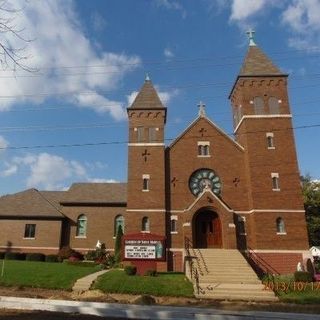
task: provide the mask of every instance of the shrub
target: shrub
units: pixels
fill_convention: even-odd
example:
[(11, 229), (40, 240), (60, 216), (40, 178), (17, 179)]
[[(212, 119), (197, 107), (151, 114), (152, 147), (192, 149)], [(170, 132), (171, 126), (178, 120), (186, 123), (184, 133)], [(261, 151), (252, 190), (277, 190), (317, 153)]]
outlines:
[(308, 272), (300, 271), (296, 271), (294, 274), (294, 278), (296, 282), (312, 282), (313, 280), (312, 275)]
[(89, 250), (85, 255), (85, 260), (94, 260), (98, 257), (97, 256), (96, 250)]
[(26, 260), (29, 261), (44, 261), (45, 259), (45, 255), (41, 253), (27, 253), (26, 256)]
[(60, 249), (58, 253), (58, 257), (59, 261), (63, 261), (64, 259), (68, 259), (74, 251), (74, 250), (69, 247), (70, 246), (65, 246)]
[(79, 253), (81, 252), (73, 251), (70, 256), (68, 260), (71, 261), (82, 261), (83, 259), (83, 254)]
[(115, 264), (118, 265), (121, 261), (121, 245), (123, 233), (122, 226), (120, 225), (119, 224), (118, 228), (115, 241), (115, 247), (114, 251), (115, 259)]
[(0, 252), (0, 259), (4, 259), (5, 255), (5, 252)]
[(137, 270), (138, 269), (134, 266), (129, 265), (131, 266), (126, 266), (124, 269), (124, 270), (126, 274), (131, 276), (132, 275), (136, 275)]
[(150, 276), (153, 277), (157, 276), (157, 271), (153, 269), (149, 269), (151, 270), (147, 270), (144, 275), (146, 276)]
[(58, 256), (59, 255), (53, 254), (49, 255), (48, 255), (45, 257), (45, 261), (48, 262), (57, 262), (59, 261)]
[(8, 260), (25, 260), (26, 256), (26, 254), (24, 253), (11, 252), (7, 252), (6, 254), (5, 252), (5, 259)]

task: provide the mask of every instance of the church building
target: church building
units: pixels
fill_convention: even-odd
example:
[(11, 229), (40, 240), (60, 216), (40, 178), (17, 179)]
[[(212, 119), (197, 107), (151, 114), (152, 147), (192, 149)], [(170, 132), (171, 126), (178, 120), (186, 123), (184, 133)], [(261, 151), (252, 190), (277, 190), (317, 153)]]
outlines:
[(230, 91), (229, 97), (233, 114), (234, 140), (206, 116), (204, 104), (200, 103), (198, 117), (173, 141), (167, 146), (164, 140), (167, 110), (161, 101), (150, 79), (146, 79), (135, 100), (127, 110), (129, 127), (128, 154), (128, 183), (74, 183), (68, 191), (41, 191), (30, 189), (0, 198), (0, 251), (7, 251), (55, 253), (62, 247), (68, 245), (73, 249), (85, 252), (94, 248), (98, 240), (106, 244), (107, 249), (114, 249), (115, 234), (121, 224), (124, 234), (148, 233), (165, 236), (166, 240), (166, 261), (157, 262), (157, 270), (168, 270), (183, 271), (185, 266), (185, 249), (187, 245), (196, 248), (236, 249), (253, 253), (281, 273), (291, 273), (295, 271), (298, 262), (302, 262), (308, 256), (308, 242), (305, 217), (287, 87), (288, 75), (283, 73), (263, 52), (251, 39), (245, 59)]

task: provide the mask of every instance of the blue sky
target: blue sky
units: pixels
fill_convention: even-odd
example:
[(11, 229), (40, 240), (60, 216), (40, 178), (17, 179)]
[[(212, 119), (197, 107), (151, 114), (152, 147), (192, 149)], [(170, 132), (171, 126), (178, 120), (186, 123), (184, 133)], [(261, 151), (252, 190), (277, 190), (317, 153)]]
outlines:
[[(200, 100), (205, 102), (208, 116), (229, 134), (232, 134), (232, 118), (228, 95), (242, 63), (248, 44), (245, 32), (249, 27), (256, 30), (256, 42), (263, 50), (284, 72), (289, 73), (289, 90), (298, 157), (301, 174), (309, 173), (315, 179), (320, 179), (319, 154), (320, 111), (318, 107), (320, 100), (320, 63), (319, 59), (320, 39), (320, 0), (275, 1), (271, 0), (187, 0), (183, 1), (167, 0), (129, 0), (25, 1), (14, 1), (14, 6), (19, 9), (14, 18), (16, 27), (21, 28), (24, 38), (33, 40), (26, 44), (12, 34), (4, 34), (1, 41), (16, 48), (25, 47), (24, 56), (29, 58), (22, 62), (38, 70), (34, 74), (18, 69), (14, 72), (10, 71), (11, 64), (0, 74), (0, 168), (0, 194), (12, 193), (31, 187), (40, 189), (59, 190), (68, 188), (72, 182), (98, 181), (127, 181), (127, 123), (125, 109), (143, 84), (145, 73), (149, 74), (168, 110), (166, 137), (168, 143), (182, 131), (197, 115), (197, 105)], [(69, 146), (105, 142), (110, 144), (90, 146)]]

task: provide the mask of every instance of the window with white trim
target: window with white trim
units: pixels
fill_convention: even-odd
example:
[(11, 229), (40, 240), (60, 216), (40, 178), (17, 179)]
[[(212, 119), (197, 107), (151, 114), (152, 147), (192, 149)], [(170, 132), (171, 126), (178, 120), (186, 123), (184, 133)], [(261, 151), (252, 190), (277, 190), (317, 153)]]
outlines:
[(157, 128), (153, 127), (149, 127), (151, 128), (148, 128), (149, 142), (156, 142), (157, 140), (156, 133), (157, 129), (156, 131)]
[(78, 237), (84, 237), (86, 236), (87, 228), (87, 218), (84, 214), (80, 214), (77, 220), (77, 224), (76, 235)]
[(279, 176), (279, 174), (277, 173), (271, 173), (272, 183), (272, 190), (275, 191), (280, 191)]
[(143, 181), (142, 179), (142, 191), (149, 191), (149, 187), (150, 175), (148, 174), (144, 174), (142, 177)]
[(209, 157), (210, 155), (210, 142), (208, 141), (198, 141), (198, 156), (203, 157)]
[(149, 218), (145, 216), (144, 218), (143, 216), (142, 223), (142, 232), (150, 232), (150, 222)]
[(266, 133), (267, 147), (269, 149), (275, 149), (274, 140), (274, 134), (272, 132), (268, 132)]
[(123, 216), (122, 215), (118, 215), (115, 217), (114, 224), (114, 236), (116, 236), (119, 230), (119, 228), (120, 226), (123, 234), (124, 232), (125, 224), (125, 220)]
[(170, 223), (170, 228), (171, 234), (176, 234), (177, 232), (177, 223), (178, 217), (176, 216), (171, 216), (170, 219), (171, 220)]
[(276, 220), (276, 224), (277, 234), (286, 234), (285, 224), (283, 219), (280, 217), (279, 216)]

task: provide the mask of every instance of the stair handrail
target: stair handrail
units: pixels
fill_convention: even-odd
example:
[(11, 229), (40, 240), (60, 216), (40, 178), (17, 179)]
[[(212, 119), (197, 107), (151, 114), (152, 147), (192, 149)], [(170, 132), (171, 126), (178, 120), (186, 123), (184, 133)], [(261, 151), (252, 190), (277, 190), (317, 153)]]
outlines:
[(247, 250), (244, 251), (245, 255), (245, 256), (250, 264), (254, 268), (260, 277), (265, 275), (267, 274), (272, 276), (273, 277), (276, 275), (280, 275), (280, 273), (265, 260), (256, 252), (251, 248), (247, 246)]
[(189, 238), (185, 237), (185, 248), (187, 255), (187, 260), (189, 264), (191, 280), (192, 279), (194, 279), (198, 295), (200, 291), (199, 282), (199, 273), (197, 267), (197, 266), (194, 265), (193, 259), (196, 259), (197, 263), (198, 267), (199, 266), (198, 259), (196, 255), (192, 256), (190, 252), (190, 249), (193, 249), (192, 244)]

